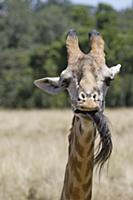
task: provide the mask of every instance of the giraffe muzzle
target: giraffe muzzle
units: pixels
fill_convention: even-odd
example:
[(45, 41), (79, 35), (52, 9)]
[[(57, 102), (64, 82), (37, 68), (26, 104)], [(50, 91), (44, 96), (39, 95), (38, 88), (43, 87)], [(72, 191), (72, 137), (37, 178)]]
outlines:
[(99, 101), (95, 101), (91, 99), (87, 99), (86, 101), (78, 102), (76, 106), (76, 109), (83, 111), (89, 111), (87, 112), (92, 111), (99, 111), (100, 109), (100, 102)]

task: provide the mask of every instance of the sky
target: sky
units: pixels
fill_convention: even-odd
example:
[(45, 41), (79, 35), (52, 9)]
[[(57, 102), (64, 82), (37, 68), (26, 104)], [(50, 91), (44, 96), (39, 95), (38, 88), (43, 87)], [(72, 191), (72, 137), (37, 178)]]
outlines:
[(133, 0), (70, 0), (74, 3), (78, 3), (87, 5), (91, 5), (95, 6), (100, 2), (108, 3), (112, 5), (114, 8), (118, 10), (126, 8), (131, 7), (133, 3)]

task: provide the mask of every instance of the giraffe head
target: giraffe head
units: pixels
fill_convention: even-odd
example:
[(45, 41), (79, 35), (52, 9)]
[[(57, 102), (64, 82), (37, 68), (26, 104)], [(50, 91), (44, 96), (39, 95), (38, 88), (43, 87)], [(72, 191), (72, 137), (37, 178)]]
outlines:
[(120, 70), (121, 65), (119, 64), (110, 68), (106, 65), (105, 61), (104, 46), (104, 41), (102, 37), (98, 32), (94, 30), (91, 32), (89, 34), (90, 51), (87, 55), (80, 50), (79, 45), (77, 34), (75, 30), (70, 30), (67, 35), (66, 44), (67, 51), (68, 55), (68, 64), (66, 69), (61, 73), (59, 77), (50, 78), (50, 77), (40, 79), (35, 81), (35, 85), (44, 91), (51, 94), (56, 94), (66, 89), (69, 93), (72, 107), (74, 111), (78, 110), (79, 111), (103, 111), (104, 107), (105, 96), (111, 80), (113, 80), (115, 76)]

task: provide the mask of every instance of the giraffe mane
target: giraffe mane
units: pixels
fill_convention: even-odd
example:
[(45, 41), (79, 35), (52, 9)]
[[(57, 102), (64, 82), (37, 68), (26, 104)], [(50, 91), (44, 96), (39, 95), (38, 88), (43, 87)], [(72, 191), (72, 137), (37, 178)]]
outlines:
[(101, 172), (101, 170), (105, 163), (110, 157), (112, 152), (113, 146), (111, 136), (111, 132), (109, 128), (109, 125), (107, 117), (101, 112), (91, 111), (78, 111), (77, 109), (76, 113), (81, 113), (85, 115), (87, 117), (91, 118), (94, 122), (98, 131), (98, 132), (100, 136), (100, 140), (98, 145), (98, 149), (95, 154), (94, 157), (94, 164), (99, 168), (99, 172)]
[(112, 152), (113, 146), (111, 136), (111, 132), (109, 126), (108, 120), (106, 116), (101, 112), (90, 112), (89, 114), (96, 125), (98, 132), (100, 135), (100, 141), (98, 146), (99, 146), (97, 151), (94, 157), (94, 161), (95, 165), (97, 164), (100, 169), (100, 172), (102, 168), (105, 163), (110, 157)]

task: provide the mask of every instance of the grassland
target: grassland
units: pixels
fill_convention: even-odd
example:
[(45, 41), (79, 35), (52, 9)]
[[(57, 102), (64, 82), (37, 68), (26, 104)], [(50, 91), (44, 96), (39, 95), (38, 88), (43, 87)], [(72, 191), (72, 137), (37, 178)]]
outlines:
[[(72, 115), (71, 111), (66, 110), (58, 111), (35, 110), (31, 111), (1, 111), (0, 112), (0, 200), (58, 200), (61, 192), (63, 180), (65, 166), (67, 158), (67, 137), (71, 123)], [(133, 200), (133, 109), (119, 109), (117, 110), (107, 110), (106, 114), (111, 122), (112, 132), (114, 147), (113, 153), (110, 161), (108, 169), (105, 167), (102, 172), (100, 183), (99, 182), (98, 174), (95, 172), (94, 179), (93, 200)]]

